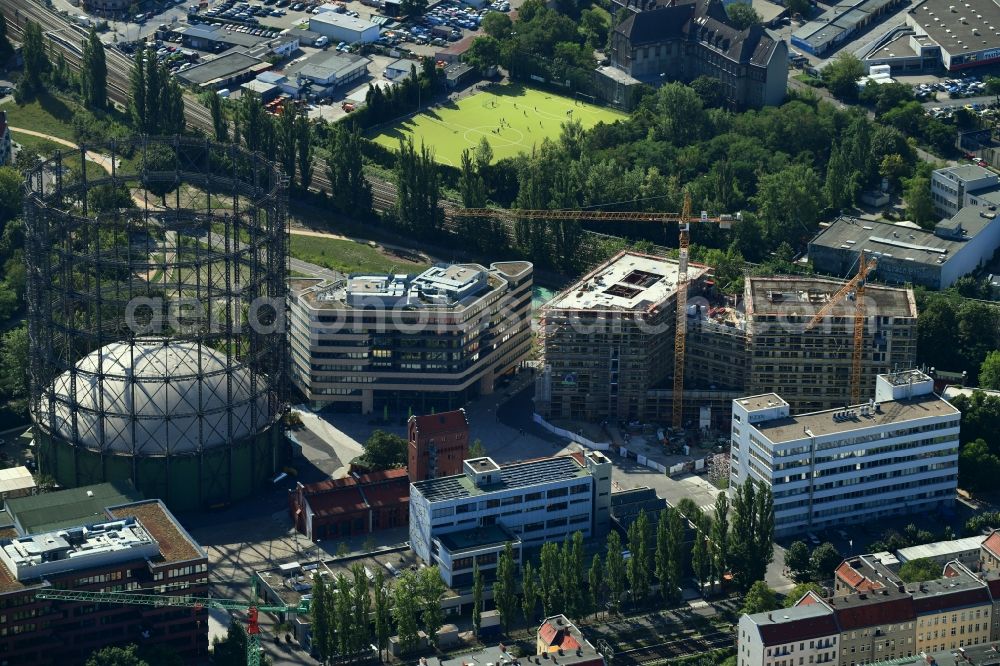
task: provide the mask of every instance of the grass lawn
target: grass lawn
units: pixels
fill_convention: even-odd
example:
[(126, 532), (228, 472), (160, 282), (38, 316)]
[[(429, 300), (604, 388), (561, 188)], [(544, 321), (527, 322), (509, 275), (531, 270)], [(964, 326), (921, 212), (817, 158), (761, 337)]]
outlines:
[(35, 151), (39, 156), (46, 157), (54, 153), (56, 149), (68, 150), (67, 147), (55, 143), (47, 139), (21, 133), (13, 130), (12, 135), (15, 142), (25, 147), (26, 149)]
[(54, 136), (71, 141), (75, 141), (71, 123), (74, 111), (72, 107), (53, 95), (46, 93), (23, 105), (18, 105), (12, 101), (1, 104), (0, 109), (6, 110), (8, 123), (12, 126), (30, 130)]
[(386, 253), (365, 243), (348, 240), (296, 235), (292, 234), (290, 242), (290, 253), (292, 257), (311, 263), (345, 273), (386, 273), (390, 271), (409, 273), (418, 273), (428, 268), (428, 264), (412, 262)]
[(579, 120), (586, 129), (602, 121), (610, 123), (626, 116), (613, 110), (519, 85), (506, 85), (465, 97), (457, 102), (448, 102), (387, 128), (372, 139), (377, 143), (392, 148), (397, 147), (400, 138), (412, 136), (416, 145), (422, 142), (434, 150), (435, 158), (440, 163), (458, 166), (463, 149), (475, 147), (483, 136), (489, 141), (496, 159), (511, 157), (523, 152), (527, 153), (545, 138), (558, 138), (562, 123), (570, 119)]

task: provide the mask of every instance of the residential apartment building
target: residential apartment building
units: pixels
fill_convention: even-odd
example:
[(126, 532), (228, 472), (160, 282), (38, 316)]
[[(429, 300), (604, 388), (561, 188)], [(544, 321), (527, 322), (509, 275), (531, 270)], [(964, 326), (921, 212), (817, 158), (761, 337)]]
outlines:
[(469, 443), (469, 423), (464, 409), (442, 413), (420, 416), (412, 415), (408, 421), (408, 472), (410, 481), (417, 481), (444, 476), (461, 474), (463, 461), (468, 457)]
[(614, 3), (622, 7), (628, 15), (615, 26), (610, 39), (610, 67), (599, 69), (597, 75), (598, 91), (608, 100), (629, 105), (632, 98), (631, 90), (642, 84), (658, 86), (667, 81), (689, 82), (701, 76), (708, 76), (718, 81), (719, 94), (728, 107), (739, 109), (781, 104), (785, 96), (788, 73), (788, 51), (786, 43), (758, 25), (741, 30), (732, 24), (721, 1), (713, 0), (634, 2), (628, 0)]
[(967, 646), (986, 644), (991, 638), (993, 602), (987, 585), (962, 565), (956, 562), (946, 566), (944, 578), (909, 585), (917, 618), (916, 651), (931, 653), (957, 649)]
[(290, 340), (293, 382), (314, 408), (329, 407), (365, 413), (384, 410), (425, 412), (458, 408), (474, 397), (492, 393), (496, 379), (515, 370), (526, 357), (531, 345), (530, 315), (532, 264), (525, 262), (499, 262), (487, 268), (474, 264), (435, 266), (418, 275), (387, 275), (353, 276), (336, 280), (292, 279), (289, 300)]
[(980, 552), (980, 560), (979, 564), (980, 570), (1000, 573), (1000, 530), (993, 530), (983, 542)]
[(8, 500), (4, 515), (12, 524), (0, 529), (0, 662), (8, 664), (59, 664), (82, 663), (94, 651), (108, 645), (132, 643), (167, 646), (187, 662), (205, 658), (208, 647), (208, 609), (98, 604), (37, 599), (36, 592), (51, 588), (92, 591), (140, 591), (147, 594), (208, 596), (207, 555), (159, 500), (136, 500), (130, 493), (107, 484)]
[(953, 503), (956, 491), (960, 411), (933, 393), (933, 380), (917, 370), (878, 376), (873, 400), (850, 408), (822, 411), (793, 416), (788, 403), (774, 392), (733, 401), (730, 493), (749, 478), (770, 487), (774, 495), (775, 534), (785, 535), (846, 524), (853, 524), (886, 516), (928, 511)]
[[(728, 430), (732, 400), (743, 395), (773, 391), (788, 396), (791, 414), (841, 407), (850, 401), (855, 306), (848, 300), (815, 328), (804, 330), (811, 319), (843, 286), (843, 281), (811, 277), (747, 277), (741, 300), (715, 293), (705, 267), (696, 267), (689, 283), (684, 404), (685, 414)], [(549, 302), (542, 310), (541, 340), (543, 369), (536, 382), (536, 410), (545, 417), (589, 420), (654, 418), (669, 410), (673, 400), (672, 380), (676, 292), (676, 262), (660, 258), (625, 252), (600, 266)], [(862, 395), (874, 394), (876, 375), (916, 364), (917, 312), (912, 290), (868, 285), (868, 316), (865, 321), (861, 379)]]
[(836, 664), (838, 660), (839, 627), (829, 609), (821, 605), (809, 605), (743, 616), (739, 619), (737, 666), (794, 666), (798, 664)]
[(295, 488), (289, 492), (289, 509), (295, 529), (314, 541), (334, 538), (342, 539), (407, 525), (408, 520), (409, 480), (406, 469), (393, 469), (363, 474), (355, 474), (310, 484), (297, 483)]
[(605, 655), (598, 651), (566, 616), (560, 614), (546, 618), (536, 632), (536, 655), (546, 659), (558, 659), (558, 663), (564, 666), (606, 666)]
[(798, 607), (825, 607), (832, 615), (839, 629), (839, 647), (838, 662), (840, 666), (855, 666), (868, 663), (891, 660), (916, 654), (915, 639), (916, 613), (912, 596), (903, 589), (892, 587), (875, 592), (855, 594), (824, 599), (811, 591), (796, 603)]
[(476, 562), (485, 576), (494, 575), (498, 555), (508, 542), (513, 543), (519, 553), (521, 545), (536, 546), (548, 541), (560, 541), (579, 530), (586, 536), (603, 534), (610, 527), (611, 461), (598, 451), (519, 462), (500, 466), (487, 456), (464, 461), (463, 474), (414, 482), (410, 487), (410, 544), (415, 553), (425, 562), (438, 565), (445, 583), (454, 588), (471, 584), (473, 567)]

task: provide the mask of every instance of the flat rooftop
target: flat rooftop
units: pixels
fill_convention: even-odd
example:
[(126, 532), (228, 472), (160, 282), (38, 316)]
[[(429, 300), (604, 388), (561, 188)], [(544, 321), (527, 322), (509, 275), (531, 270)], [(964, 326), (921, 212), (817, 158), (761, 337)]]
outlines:
[(975, 52), (1000, 46), (1000, 6), (992, 0), (965, 0), (961, 2), (954, 0), (925, 0), (908, 11), (908, 19), (914, 22), (945, 50), (952, 54)]
[(154, 565), (175, 563), (207, 558), (207, 554), (201, 547), (186, 531), (159, 500), (147, 500), (115, 507), (110, 507), (107, 512), (111, 517), (119, 519), (131, 517), (138, 519), (159, 545), (159, 557), (151, 561)]
[[(546, 309), (613, 311), (649, 311), (663, 304), (676, 294), (678, 278), (678, 264), (676, 260), (630, 252), (623, 252), (602, 264), (557, 296), (546, 305)], [(688, 270), (689, 281), (695, 281), (707, 272), (707, 267), (690, 264)]]
[[(810, 242), (810, 247), (817, 246), (836, 250), (863, 251), (869, 256), (879, 259), (883, 258), (934, 266), (941, 265), (963, 248), (969, 240), (995, 221), (994, 217), (983, 217), (981, 208), (971, 206), (964, 208), (951, 219), (939, 223), (938, 228), (945, 236), (962, 228), (964, 240), (946, 238), (929, 231), (904, 227), (889, 223), (864, 220), (838, 220), (818, 233)], [(874, 273), (877, 279), (878, 268)]]
[(432, 502), (445, 501), (477, 496), (490, 492), (585, 477), (589, 475), (588, 470), (572, 456), (557, 456), (549, 458), (514, 463), (500, 467), (499, 481), (488, 486), (480, 487), (475, 485), (467, 475), (463, 474), (415, 482), (410, 486)]
[(942, 541), (899, 549), (897, 553), (901, 561), (908, 561), (925, 558), (946, 557), (962, 552), (978, 550), (987, 537), (983, 535), (977, 535), (956, 540)]
[(908, 421), (932, 417), (959, 415), (959, 411), (949, 403), (934, 394), (924, 394), (908, 400), (882, 402), (880, 412), (872, 412), (870, 416), (859, 416), (857, 407), (853, 411), (857, 414), (851, 418), (835, 419), (834, 415), (846, 411), (842, 409), (834, 409), (760, 422), (752, 426), (771, 441), (777, 444), (804, 439), (806, 429), (815, 437), (844, 433), (883, 425), (898, 424)]
[(788, 406), (787, 402), (775, 393), (770, 393), (738, 399), (739, 404), (744, 407), (749, 411), (754, 411), (781, 406)]
[[(811, 317), (839, 291), (845, 281), (819, 277), (748, 277), (746, 282), (750, 300), (746, 305), (747, 314), (755, 316), (794, 316)], [(880, 316), (917, 317), (916, 305), (912, 290), (868, 284), (865, 293), (878, 309)], [(838, 316), (851, 316), (851, 313), (838, 313)]]
[(271, 67), (260, 59), (241, 52), (230, 52), (217, 58), (179, 73), (178, 77), (194, 85), (203, 85), (219, 79), (229, 78), (245, 71), (263, 66), (263, 70)]
[(868, 21), (871, 17), (899, 0), (844, 0), (836, 4), (819, 16), (803, 25), (794, 31), (793, 37), (808, 44), (815, 50), (824, 51), (831, 43), (839, 41), (842, 33), (855, 30), (857, 26)]
[(30, 496), (7, 499), (3, 519), (18, 526), (24, 535), (47, 532), (66, 527), (73, 527), (103, 521), (106, 517), (106, 507), (124, 504), (142, 499), (140, 494), (130, 487), (120, 484), (105, 483)]

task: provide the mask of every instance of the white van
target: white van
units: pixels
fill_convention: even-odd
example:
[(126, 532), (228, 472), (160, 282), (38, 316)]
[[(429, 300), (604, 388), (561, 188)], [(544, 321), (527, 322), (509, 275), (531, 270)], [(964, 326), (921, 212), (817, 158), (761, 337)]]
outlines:
[(313, 45), (318, 48), (322, 48), (326, 46), (329, 42), (329, 38), (324, 35), (316, 39)]
[(218, 96), (223, 98), (227, 98), (230, 96), (231, 92), (228, 88), (217, 91)]

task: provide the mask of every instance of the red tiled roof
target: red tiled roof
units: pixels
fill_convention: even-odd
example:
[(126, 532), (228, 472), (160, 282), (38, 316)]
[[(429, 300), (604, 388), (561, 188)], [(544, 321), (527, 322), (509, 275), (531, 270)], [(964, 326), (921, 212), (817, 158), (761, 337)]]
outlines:
[(983, 543), (982, 547), (991, 553), (995, 557), (1000, 558), (1000, 530), (994, 530)]
[(766, 624), (758, 625), (758, 629), (765, 646), (782, 644), (812, 639), (825, 636), (836, 635), (840, 633), (834, 615), (830, 613), (825, 615), (802, 618), (774, 624)]
[(814, 594), (816, 593), (810, 591), (804, 595), (801, 599), (796, 602), (796, 606), (807, 606), (816, 604), (820, 603), (820, 599)]
[(378, 507), (396, 504), (407, 504), (409, 500), (409, 484), (408, 479), (404, 478), (376, 485), (370, 485), (362, 486), (361, 490), (370, 507)]
[(392, 469), (336, 479), (330, 479), (303, 486), (302, 492), (315, 516), (326, 516), (360, 511), (370, 506), (382, 506), (407, 502), (409, 498), (409, 481), (406, 469)]
[(397, 468), (393, 469), (373, 472), (357, 475), (357, 482), (362, 485), (387, 481), (392, 481), (405, 480), (409, 485), (408, 473), (405, 468)]
[(306, 500), (313, 513), (318, 517), (361, 511), (366, 508), (366, 502), (358, 486), (354, 483), (316, 494), (306, 494)]
[(882, 583), (870, 579), (866, 577), (851, 566), (849, 561), (844, 561), (836, 570), (836, 576), (842, 580), (853, 589), (860, 592), (870, 591), (884, 587)]
[(468, 427), (468, 421), (464, 410), (455, 410), (436, 414), (411, 417), (415, 420), (414, 426), (419, 435), (424, 437), (433, 435), (444, 432), (450, 432), (466, 430)]
[(563, 629), (559, 629), (547, 622), (540, 627), (539, 632), (540, 637), (549, 648), (562, 649), (565, 651), (573, 651), (580, 647), (580, 643), (573, 637), (569, 631)]
[(932, 613), (939, 612), (954, 608), (959, 608), (990, 603), (990, 597), (988, 591), (984, 586), (970, 589), (959, 590), (949, 593), (921, 596), (914, 598), (913, 602), (916, 613)]
[(877, 602), (865, 603), (843, 607), (838, 607), (837, 603), (841, 599), (834, 599), (830, 601), (842, 632), (866, 627), (912, 621), (916, 616), (913, 599), (909, 595), (901, 597), (890, 598)]

